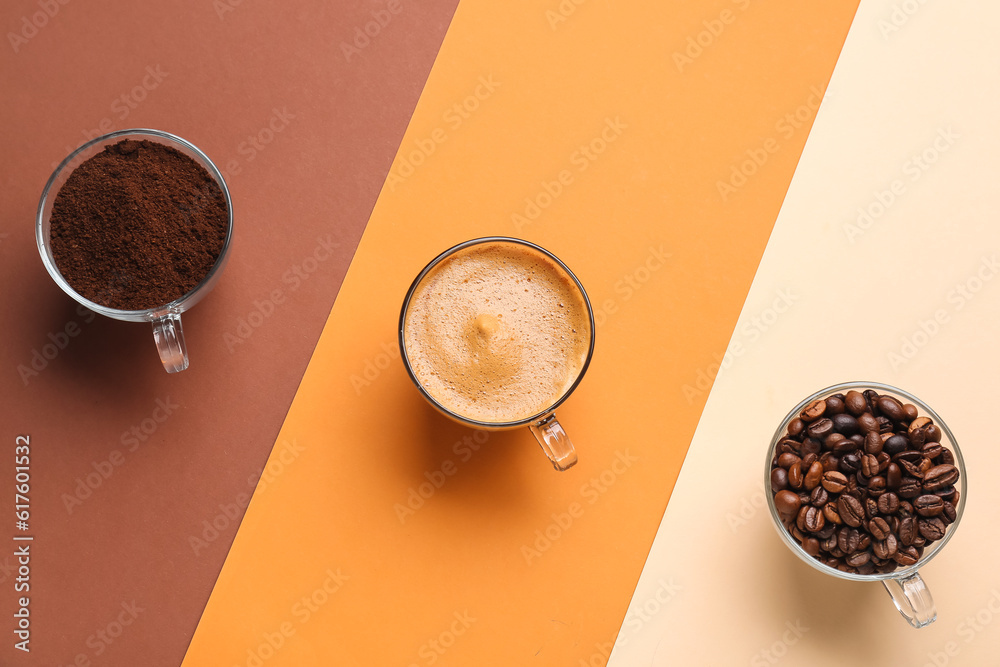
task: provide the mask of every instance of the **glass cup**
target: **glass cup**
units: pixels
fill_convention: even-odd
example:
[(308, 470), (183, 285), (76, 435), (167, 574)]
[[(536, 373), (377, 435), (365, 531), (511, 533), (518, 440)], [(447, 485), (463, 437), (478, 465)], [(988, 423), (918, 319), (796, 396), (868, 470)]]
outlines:
[[(478, 429), (505, 430), (527, 426), (538, 442), (556, 470), (565, 471), (577, 463), (578, 457), (572, 442), (555, 416), (554, 411), (564, 402), (580, 383), (590, 363), (594, 351), (595, 327), (593, 311), (588, 297), (581, 283), (565, 264), (551, 253), (535, 244), (519, 239), (508, 237), (485, 237), (464, 242), (445, 251), (430, 262), (416, 277), (406, 295), (401, 310), (398, 335), (402, 359), (410, 378), (426, 399), (438, 410), (451, 419)], [(589, 347), (585, 361), (575, 381), (557, 400), (540, 412), (527, 418), (506, 422), (483, 422), (459, 414), (438, 402), (421, 384), (414, 373), (407, 354), (404, 336), (405, 321), (410, 301), (417, 287), (434, 267), (453, 254), (470, 246), (484, 243), (508, 243), (528, 247), (550, 259), (574, 282), (586, 306), (589, 319), (590, 333)]]
[[(817, 392), (802, 401), (788, 413), (774, 435), (765, 462), (765, 486), (768, 505), (773, 524), (786, 545), (801, 559), (823, 573), (854, 581), (882, 582), (899, 612), (914, 628), (921, 628), (935, 621), (937, 616), (933, 598), (918, 571), (937, 554), (952, 537), (962, 517), (966, 499), (966, 472), (961, 451), (950, 429), (934, 410), (913, 395), (895, 387), (875, 382), (850, 382), (832, 386)], [(941, 443), (954, 454), (954, 465), (958, 468), (960, 476), (957, 486), (960, 495), (956, 508), (956, 517), (941, 539), (929, 545), (915, 564), (886, 573), (875, 573), (867, 575), (848, 573), (828, 566), (808, 554), (784, 526), (775, 505), (770, 483), (771, 466), (778, 444), (786, 435), (788, 425), (808, 405), (815, 400), (851, 390), (861, 391), (872, 388), (882, 395), (890, 395), (904, 403), (910, 403), (917, 407), (920, 416), (929, 416), (942, 432)]]
[[(57, 167), (44, 188), (38, 210), (36, 224), (36, 241), (43, 263), (51, 277), (64, 292), (81, 304), (97, 313), (117, 320), (152, 323), (154, 340), (164, 367), (168, 373), (180, 372), (188, 367), (189, 363), (180, 314), (189, 309), (208, 294), (218, 281), (229, 254), (233, 227), (232, 205), (228, 188), (220, 171), (204, 153), (186, 140), (168, 133), (151, 129), (129, 129), (114, 132), (95, 138), (76, 149)], [(218, 184), (224, 196), (228, 215), (227, 233), (221, 253), (211, 270), (199, 284), (181, 297), (167, 304), (144, 310), (124, 310), (107, 307), (93, 302), (76, 292), (60, 273), (53, 259), (50, 241), (50, 219), (54, 201), (60, 189), (77, 166), (109, 145), (127, 139), (152, 141), (174, 148), (192, 159), (206, 170)]]

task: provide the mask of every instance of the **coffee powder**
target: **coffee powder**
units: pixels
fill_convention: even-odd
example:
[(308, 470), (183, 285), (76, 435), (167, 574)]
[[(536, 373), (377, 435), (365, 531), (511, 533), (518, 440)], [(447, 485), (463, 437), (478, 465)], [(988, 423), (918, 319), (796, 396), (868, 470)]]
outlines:
[(91, 301), (107, 307), (124, 310), (144, 310), (165, 305), (188, 293), (205, 278), (222, 253), (228, 226), (228, 209), (220, 186), (200, 164), (174, 148), (149, 140), (122, 140), (83, 162), (73, 171), (55, 198), (50, 219), (51, 254), (59, 271), (74, 290)]

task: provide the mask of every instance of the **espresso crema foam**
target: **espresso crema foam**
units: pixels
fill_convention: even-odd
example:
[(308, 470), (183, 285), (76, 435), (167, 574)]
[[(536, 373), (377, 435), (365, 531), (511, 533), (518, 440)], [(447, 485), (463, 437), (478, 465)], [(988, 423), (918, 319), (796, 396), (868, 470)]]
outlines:
[(519, 243), (487, 242), (465, 248), (440, 261), (422, 280), (411, 297), (404, 320), (404, 343), (409, 363), (419, 383), (441, 405), (460, 416), (477, 421), (495, 423), (513, 422), (533, 416), (552, 406), (570, 389), (584, 367), (591, 342), (590, 320), (584, 297), (570, 276), (546, 255)]

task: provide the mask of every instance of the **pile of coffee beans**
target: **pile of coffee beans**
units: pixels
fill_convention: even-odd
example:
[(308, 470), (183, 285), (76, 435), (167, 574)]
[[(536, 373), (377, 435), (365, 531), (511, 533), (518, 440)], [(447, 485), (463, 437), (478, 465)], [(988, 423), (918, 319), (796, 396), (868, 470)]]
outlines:
[(836, 394), (811, 402), (787, 425), (787, 434), (778, 442), (771, 465), (770, 486), (775, 506), (786, 529), (800, 543), (804, 551), (830, 567), (856, 574), (886, 573), (918, 562), (927, 546), (940, 539), (956, 518), (959, 472), (952, 452), (941, 444), (942, 431), (928, 416), (920, 416), (916, 407), (870, 389)]

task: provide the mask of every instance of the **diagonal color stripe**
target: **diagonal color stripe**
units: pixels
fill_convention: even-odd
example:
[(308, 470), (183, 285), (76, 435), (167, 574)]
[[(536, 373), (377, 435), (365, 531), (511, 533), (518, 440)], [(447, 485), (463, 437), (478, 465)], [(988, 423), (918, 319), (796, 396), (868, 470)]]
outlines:
[[(725, 348), (857, 3), (851, 1), (806, 7), (794, 2), (643, 3), (624, 9), (611, 3), (523, 2), (505, 5), (469, 0), (460, 5), (336, 303), (272, 454), (273, 475), (254, 497), (187, 656), (185, 665), (575, 664), (603, 661), (628, 602), (710, 387), (713, 363)], [(566, 474), (553, 472), (526, 430), (480, 435), (445, 420), (430, 409), (410, 384), (397, 355), (395, 329), (400, 303), (412, 278), (433, 255), (458, 241), (489, 234), (519, 235), (551, 249), (571, 266), (588, 289), (597, 310), (597, 350), (587, 378), (558, 413), (580, 451), (580, 463)], [(284, 463), (279, 452), (293, 442), (302, 452)]]

